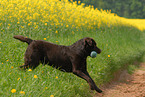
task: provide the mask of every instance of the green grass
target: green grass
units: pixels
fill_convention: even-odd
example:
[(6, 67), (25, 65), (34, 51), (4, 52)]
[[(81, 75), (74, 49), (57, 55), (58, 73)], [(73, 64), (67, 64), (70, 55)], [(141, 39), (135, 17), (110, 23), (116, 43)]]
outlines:
[(128, 65), (128, 66), (127, 70), (129, 74), (133, 74), (133, 73), (137, 68), (139, 66), (133, 65)]
[[(6, 21), (8, 22), (0, 21), (3, 23), (0, 27), (1, 32), (0, 33), (0, 66), (0, 97), (18, 97), (22, 96), (26, 97), (30, 96), (34, 97), (48, 97), (53, 94), (56, 97), (88, 97), (93, 96), (94, 91), (92, 92), (89, 88), (89, 86), (85, 80), (81, 79), (70, 73), (65, 73), (55, 69), (47, 65), (43, 66), (42, 64), (33, 71), (24, 71), (17, 68), (24, 63), (23, 59), (25, 51), (27, 47), (27, 44), (14, 39), (13, 36), (16, 35), (21, 35), (29, 37), (33, 39), (43, 40), (45, 37), (47, 41), (52, 42), (61, 45), (70, 45), (80, 39), (84, 37), (90, 37), (94, 38), (98, 45), (98, 47), (102, 49), (102, 53), (95, 58), (88, 57), (87, 62), (88, 66), (88, 70), (90, 74), (98, 86), (108, 81), (113, 78), (112, 73), (125, 66), (124, 65), (140, 59), (143, 55), (145, 50), (144, 45), (144, 33), (132, 27), (128, 27), (124, 26), (118, 27), (118, 26), (110, 28), (107, 27), (98, 29), (97, 27), (93, 29), (89, 29), (81, 27), (72, 29), (71, 27), (65, 28), (57, 27), (49, 25), (49, 23), (47, 27), (43, 24), (40, 23), (36, 30), (33, 26), (29, 26), (26, 24), (15, 24), (14, 22)], [(16, 89), (16, 93), (11, 93), (11, 89)], [(26, 93), (21, 95), (20, 91), (24, 91)], [(34, 74), (38, 76), (38, 78), (34, 78)], [(57, 34), (55, 33), (56, 29), (59, 33)], [(72, 30), (74, 33), (73, 35)], [(107, 56), (110, 55), (110, 57)]]

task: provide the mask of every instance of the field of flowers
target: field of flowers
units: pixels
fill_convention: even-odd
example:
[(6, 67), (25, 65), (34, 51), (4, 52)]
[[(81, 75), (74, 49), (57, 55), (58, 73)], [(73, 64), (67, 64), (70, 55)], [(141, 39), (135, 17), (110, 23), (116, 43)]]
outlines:
[[(76, 27), (77, 28), (83, 26), (83, 27), (87, 27), (88, 29), (92, 29), (98, 27), (98, 28), (107, 26), (109, 27), (119, 25), (125, 25), (129, 26), (132, 25), (140, 29), (141, 30), (145, 29), (144, 26), (143, 21), (141, 20), (131, 20), (119, 17), (110, 11), (106, 10), (108, 11), (103, 10), (99, 11), (98, 9), (94, 9), (93, 6), (85, 7), (84, 9), (84, 5), (82, 2), (78, 7), (77, 2), (70, 2), (66, 0), (21, 0), (1, 0), (0, 13), (0, 20), (2, 20), (6, 22), (10, 27), (9, 21), (11, 21), (11, 23), (24, 24), (22, 25), (27, 24), (28, 26), (33, 25), (36, 30), (41, 22), (43, 24), (46, 26), (49, 24), (49, 25), (57, 27), (59, 26), (60, 27), (66, 28), (69, 26), (72, 28)], [(25, 26), (21, 26), (22, 28)], [(142, 21), (142, 23), (139, 22)], [(137, 25), (140, 24), (139, 26)]]
[(117, 70), (125, 66), (123, 64), (131, 63), (136, 60), (140, 60), (143, 55), (145, 50), (144, 45), (144, 40), (145, 20), (132, 19), (128, 19), (120, 17), (108, 10), (107, 11), (103, 10), (94, 9), (93, 6), (85, 7), (84, 8), (84, 4), (79, 1), (79, 6), (76, 2), (65, 0), (4, 0), (0, 0), (0, 66), (0, 96), (5, 97), (15, 96), (16, 97), (24, 96), (25, 97), (32, 96), (41, 97), (39, 96), (46, 97), (88, 97), (93, 96), (94, 92), (90, 91), (88, 84), (84, 80), (80, 79), (72, 74), (65, 73), (58, 70), (56, 70), (49, 66), (43, 66), (41, 65), (35, 70), (28, 69), (26, 72), (17, 68), (24, 63), (23, 58), (27, 45), (17, 40), (13, 40), (13, 35), (21, 35), (29, 37), (33, 39), (39, 39), (52, 42), (57, 44), (66, 45), (70, 45), (75, 42), (79, 39), (85, 37), (90, 37), (94, 38), (97, 42), (98, 46), (102, 49), (102, 53), (94, 59), (88, 57), (87, 61), (88, 63), (88, 70), (90, 74), (95, 81), (97, 85), (103, 84), (104, 82), (108, 82), (113, 76), (112, 74)]
[[(128, 19), (123, 18), (119, 17), (113, 13), (112, 13), (109, 11), (105, 11), (103, 10), (99, 11), (98, 9), (94, 9), (93, 6), (85, 7), (84, 9), (84, 4), (82, 3), (78, 6), (76, 2), (71, 2), (71, 3), (66, 0), (23, 0), (1, 0), (0, 13), (0, 19), (6, 22), (10, 21), (13, 23), (21, 24), (22, 23), (27, 24), (28, 26), (32, 25), (36, 28), (38, 28), (38, 23), (43, 23), (41, 24), (47, 25), (47, 23), (50, 25), (57, 27), (66, 27), (71, 26), (71, 28), (83, 26), (84, 28), (85, 26), (89, 29), (97, 26), (98, 28), (106, 26), (110, 27), (116, 25), (128, 25), (129, 27)], [(129, 22), (131, 22), (130, 19)]]
[(139, 30), (144, 31), (145, 29), (145, 19), (127, 19), (128, 23), (132, 24), (133, 26), (138, 28)]

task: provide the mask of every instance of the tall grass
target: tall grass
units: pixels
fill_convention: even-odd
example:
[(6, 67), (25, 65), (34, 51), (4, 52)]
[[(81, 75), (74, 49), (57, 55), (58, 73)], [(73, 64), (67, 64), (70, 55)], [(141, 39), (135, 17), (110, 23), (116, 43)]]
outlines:
[(87, 61), (88, 67), (88, 71), (98, 86), (108, 81), (113, 77), (112, 74), (117, 70), (123, 67), (125, 64), (130, 63), (141, 58), (145, 50), (144, 45), (144, 31), (143, 33), (144, 26), (137, 29), (137, 25), (130, 20), (120, 17), (114, 14), (109, 11), (100, 11), (91, 7), (83, 7), (84, 3), (78, 6), (75, 2), (69, 2), (66, 0), (58, 1), (60, 0), (4, 0), (0, 0), (0, 53), (0, 66), (0, 96), (6, 97), (13, 96), (17, 97), (24, 96), (33, 96), (40, 97), (38, 96), (47, 97), (52, 96), (59, 97), (88, 97), (92, 96), (92, 92), (89, 88), (88, 84), (83, 80), (70, 73), (65, 73), (55, 69), (49, 66), (43, 66), (42, 64), (33, 71), (24, 71), (17, 68), (24, 63), (23, 59), (27, 44), (21, 42), (17, 40), (13, 39), (13, 35), (23, 35), (29, 37), (33, 39), (43, 40), (51, 42), (62, 45), (70, 45), (75, 42), (79, 39), (85, 37), (91, 37), (95, 39), (98, 45), (98, 47), (102, 49), (102, 53), (94, 59), (88, 57)]

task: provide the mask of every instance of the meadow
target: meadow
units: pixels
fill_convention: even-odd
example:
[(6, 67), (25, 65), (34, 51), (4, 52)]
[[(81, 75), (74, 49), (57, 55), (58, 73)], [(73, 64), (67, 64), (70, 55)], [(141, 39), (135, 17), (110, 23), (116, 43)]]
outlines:
[(96, 91), (91, 91), (87, 82), (81, 79), (70, 73), (62, 72), (51, 67), (47, 65), (43, 66), (42, 64), (34, 70), (28, 69), (26, 72), (18, 68), (20, 65), (24, 64), (24, 54), (27, 47), (27, 44), (14, 39), (13, 36), (16, 35), (21, 35), (29, 37), (33, 39), (49, 41), (50, 42), (61, 45), (70, 45), (80, 39), (86, 37), (91, 37), (98, 43), (98, 47), (102, 49), (102, 53), (95, 58), (87, 57), (87, 63), (88, 71), (98, 86), (103, 84), (109, 81), (113, 78), (113, 74), (119, 69), (127, 67), (127, 64), (131, 64), (135, 61), (141, 61), (145, 51), (144, 43), (145, 39), (145, 24), (144, 20), (132, 19), (128, 19), (120, 17), (108, 10), (107, 11), (103, 10), (94, 9), (93, 6), (84, 7), (84, 3), (78, 2), (81, 5), (77, 5), (77, 2), (69, 2), (66, 0), (8, 0), (0, 0), (0, 79), (0, 97), (29, 97), (27, 96), (37, 97), (90, 97), (94, 95)]

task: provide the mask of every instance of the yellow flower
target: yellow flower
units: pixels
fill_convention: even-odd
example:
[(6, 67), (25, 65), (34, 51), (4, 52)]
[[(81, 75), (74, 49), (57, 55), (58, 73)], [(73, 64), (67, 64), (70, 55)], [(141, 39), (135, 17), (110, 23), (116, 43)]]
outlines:
[(7, 62), (9, 61), (8, 59)]
[(54, 97), (54, 95), (50, 95), (50, 97)]
[(57, 40), (56, 42), (58, 42)]
[(32, 71), (32, 69), (27, 70), (30, 71)]
[(82, 1), (78, 1), (78, 4), (82, 3), (80, 2)]
[(2, 43), (1, 41), (0, 43)]
[(44, 71), (41, 72), (44, 73)]
[(3, 63), (2, 62), (2, 64), (3, 64)]
[(36, 22), (34, 22), (34, 25), (36, 25)]
[(45, 87), (46, 90), (48, 87)]
[(38, 78), (37, 75), (34, 75), (34, 78)]
[(46, 38), (43, 39), (46, 40)]
[(56, 76), (56, 79), (58, 79), (58, 76)]
[(44, 24), (47, 25), (47, 23)]
[(12, 65), (11, 69), (15, 68), (13, 67)]
[(35, 28), (36, 30), (38, 27), (38, 25), (36, 25)]
[(24, 91), (20, 91), (21, 94), (25, 94), (25, 92)]
[(19, 80), (20, 80), (20, 78), (16, 79)]
[(65, 26), (68, 27), (68, 25)]
[(58, 33), (57, 29), (55, 33), (58, 34)]
[(29, 26), (32, 24), (28, 23), (28, 27)]
[(21, 28), (24, 28), (24, 26), (21, 26)]
[(12, 89), (11, 92), (14, 93), (16, 92), (16, 89)]
[(110, 55), (107, 56), (110, 57)]

